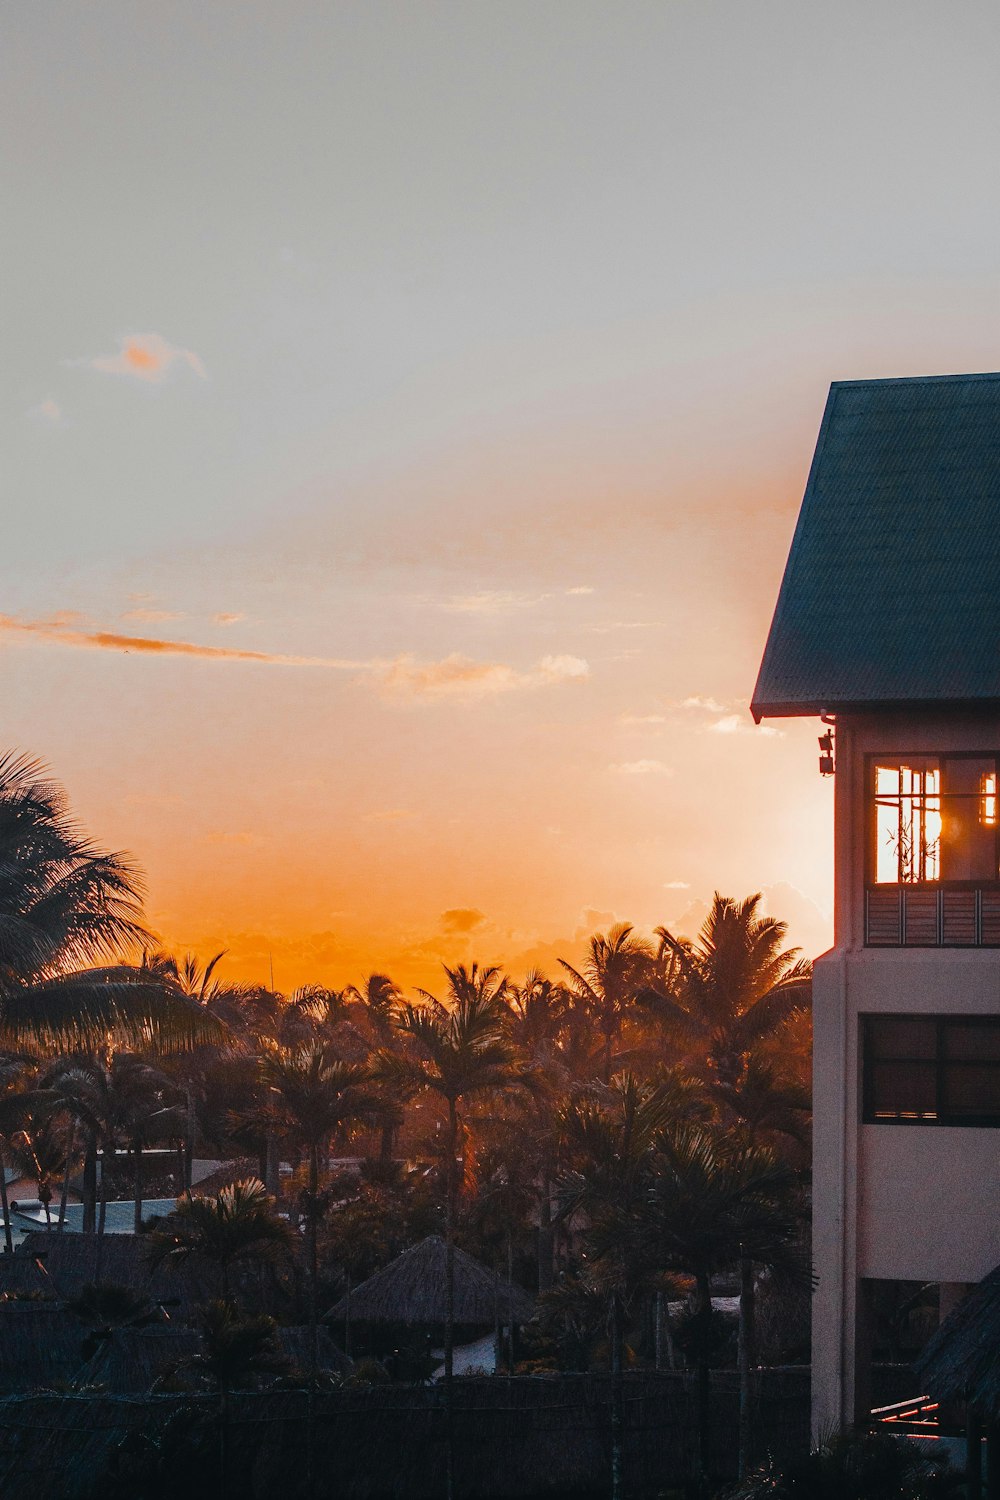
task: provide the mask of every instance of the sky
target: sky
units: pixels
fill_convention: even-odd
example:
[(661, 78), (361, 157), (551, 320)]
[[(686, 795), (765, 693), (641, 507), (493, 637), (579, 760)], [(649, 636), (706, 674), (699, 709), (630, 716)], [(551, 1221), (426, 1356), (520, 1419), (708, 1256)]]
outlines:
[(752, 724), (749, 702), (830, 380), (997, 369), (1000, 364), (999, 10), (992, 0), (845, 0), (835, 8), (801, 0), (508, 0), (494, 4), (255, 0), (49, 0), (45, 6), (0, 5), (2, 548), (0, 552), (0, 742), (46, 759), (95, 839), (131, 853), (146, 873), (148, 918), (165, 946), (206, 956), (226, 947), (231, 978), (343, 985), (374, 969), (436, 989), (442, 962), (503, 962), (515, 973), (577, 957), (586, 934), (617, 919), (693, 932), (712, 895), (759, 892), (810, 956), (832, 937), (832, 787), (817, 774), (815, 720)]

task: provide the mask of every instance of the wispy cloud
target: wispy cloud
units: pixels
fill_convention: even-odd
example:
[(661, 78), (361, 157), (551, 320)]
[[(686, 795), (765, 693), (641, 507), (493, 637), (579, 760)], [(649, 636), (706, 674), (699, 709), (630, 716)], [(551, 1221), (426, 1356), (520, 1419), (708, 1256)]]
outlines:
[(442, 601), (442, 607), (450, 611), (461, 613), (491, 615), (528, 607), (537, 602), (538, 596), (518, 594), (512, 591), (492, 590), (484, 590), (470, 594), (453, 596)]
[(636, 715), (624, 714), (620, 716), (618, 722), (625, 727), (641, 727), (661, 725), (667, 722), (666, 715), (653, 713), (644, 715)]
[(686, 698), (680, 705), (683, 709), (701, 711), (714, 714), (724, 714), (726, 710), (725, 706), (713, 697), (696, 695)]
[(609, 769), (619, 774), (632, 775), (647, 775), (674, 776), (674, 771), (670, 766), (660, 760), (643, 758), (635, 761), (613, 764)]
[(749, 734), (767, 737), (782, 737), (783, 732), (771, 726), (756, 726), (751, 722), (738, 714), (728, 714), (706, 726), (708, 731), (726, 735)]
[(158, 333), (128, 335), (121, 340), (117, 353), (67, 361), (71, 364), (84, 365), (101, 373), (130, 377), (149, 383), (160, 383), (178, 366), (187, 367), (201, 380), (207, 379), (207, 373), (199, 356), (192, 350), (172, 345)]
[(257, 662), (272, 665), (320, 667), (353, 670), (368, 668), (372, 664), (363, 662), (210, 646), (185, 641), (132, 635), (107, 630), (84, 630), (75, 627), (80, 616), (64, 613), (41, 620), (24, 620), (10, 615), (0, 615), (0, 634), (32, 638), (62, 647), (162, 655), (175, 655), (223, 661)]
[(584, 585), (558, 590), (547, 590), (535, 595), (511, 590), (486, 589), (440, 599), (427, 600), (451, 612), (481, 615), (492, 615), (527, 609), (542, 603), (556, 599), (592, 595), (595, 591), (591, 586)]
[(673, 880), (664, 883), (663, 888), (669, 890), (690, 890), (690, 883), (679, 880)]
[(372, 684), (386, 694), (419, 698), (480, 697), (586, 679), (591, 669), (584, 659), (568, 655), (545, 656), (531, 670), (523, 671), (501, 662), (478, 661), (455, 654), (440, 660), (424, 661), (408, 653), (392, 659), (357, 660), (230, 648), (161, 637), (140, 636), (92, 628), (76, 612), (61, 612), (43, 619), (27, 619), (0, 614), (0, 635), (62, 648), (111, 651), (162, 656), (179, 656), (222, 662), (256, 663), (277, 666), (319, 668), (354, 673), (360, 681)]
[(582, 681), (589, 676), (589, 664), (581, 658), (570, 656), (546, 656), (530, 671), (521, 671), (505, 663), (476, 661), (459, 654), (453, 654), (441, 660), (424, 662), (407, 653), (377, 669), (380, 686), (389, 695), (434, 698), (457, 697), (487, 697), (566, 681)]
[(222, 626), (228, 626), (239, 622), (247, 618), (243, 612), (220, 612), (213, 615), (213, 623)]

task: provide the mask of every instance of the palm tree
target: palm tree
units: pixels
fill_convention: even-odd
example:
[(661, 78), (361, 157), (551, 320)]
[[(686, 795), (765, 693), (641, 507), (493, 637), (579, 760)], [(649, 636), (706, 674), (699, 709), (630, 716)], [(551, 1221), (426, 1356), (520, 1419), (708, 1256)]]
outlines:
[(199, 1032), (213, 1039), (221, 1034), (217, 1024), (205, 1025), (174, 986), (140, 967), (123, 964), (120, 955), (145, 948), (149, 939), (140, 910), (141, 879), (125, 855), (103, 851), (83, 834), (70, 815), (64, 791), (50, 780), (41, 763), (9, 751), (0, 758), (0, 1040), (5, 1046), (34, 1048), (106, 1039), (110, 1031), (146, 1046), (187, 1046)]
[(372, 1117), (378, 1102), (370, 1087), (371, 1075), (367, 1067), (342, 1061), (325, 1045), (315, 1043), (294, 1053), (272, 1053), (262, 1060), (262, 1074), (268, 1093), (267, 1115), (278, 1131), (306, 1149), (308, 1156), (308, 1186), (306, 1212), (306, 1245), (309, 1282), (309, 1319), (314, 1374), (318, 1364), (317, 1341), (317, 1289), (318, 1285), (317, 1234), (321, 1213), (320, 1190), (320, 1162), (334, 1136), (348, 1127)]
[(128, 1054), (118, 1054), (113, 1058), (110, 1071), (110, 1100), (113, 1112), (112, 1135), (120, 1137), (133, 1159), (134, 1233), (139, 1234), (142, 1222), (142, 1150), (157, 1141), (182, 1137), (186, 1124), (186, 1111), (177, 1101), (170, 1079), (141, 1058)]
[[(752, 1276), (754, 1264), (769, 1264), (792, 1273), (801, 1265), (796, 1248), (799, 1219), (791, 1199), (797, 1176), (770, 1152), (711, 1125), (683, 1121), (660, 1133), (656, 1146), (655, 1172), (651, 1183), (646, 1222), (650, 1262), (655, 1268), (690, 1275), (696, 1284), (694, 1309), (698, 1378), (698, 1458), (703, 1477), (709, 1468), (709, 1332), (711, 1316), (711, 1281), (714, 1274), (740, 1263), (749, 1268), (749, 1284), (745, 1273), (742, 1287), (749, 1300), (741, 1310), (743, 1349), (741, 1372), (748, 1381), (753, 1340)], [(740, 1395), (745, 1414), (749, 1413), (749, 1389)]]
[(382, 1045), (391, 1044), (396, 1013), (402, 998), (400, 991), (392, 980), (383, 973), (373, 972), (358, 986), (350, 985), (344, 993), (359, 1005), (372, 1032)]
[(50, 1207), (53, 1195), (53, 1183), (64, 1170), (66, 1163), (65, 1144), (53, 1121), (53, 1101), (36, 1094), (37, 1103), (22, 1106), (21, 1126), (11, 1139), (10, 1149), (15, 1165), (21, 1172), (34, 1178), (37, 1184), (38, 1196), (44, 1211), (47, 1231), (52, 1228)]
[(399, 1013), (398, 1028), (411, 1042), (413, 1055), (405, 1058), (383, 1055), (384, 1076), (396, 1076), (407, 1086), (427, 1089), (441, 1097), (447, 1108), (445, 1208), (446, 1272), (445, 1372), (447, 1429), (446, 1485), (448, 1500), (454, 1495), (453, 1386), (454, 1362), (455, 1223), (460, 1184), (460, 1146), (464, 1130), (460, 1109), (465, 1100), (489, 1091), (502, 1090), (520, 1081), (514, 1050), (505, 1034), (506, 1013), (503, 1003), (505, 983), (496, 968), (481, 970), (476, 965), (446, 970), (452, 1004), (450, 1008), (424, 992), (425, 1003), (420, 1007), (405, 1005)]
[(689, 1066), (701, 1072), (710, 1085), (738, 1085), (752, 1050), (771, 1036), (808, 1003), (811, 966), (800, 958), (798, 949), (784, 949), (787, 925), (759, 913), (760, 893), (738, 902), (715, 893), (710, 913), (693, 945), (675, 937), (664, 927), (657, 928), (661, 962), (668, 953), (673, 959), (669, 981), (645, 986), (641, 997), (648, 1002)]
[(35, 1065), (20, 1059), (6, 1058), (0, 1064), (0, 1204), (3, 1218), (5, 1253), (13, 1253), (13, 1244), (6, 1174), (6, 1156), (11, 1153), (18, 1133), (33, 1113), (56, 1106), (57, 1102), (50, 1090), (37, 1088), (37, 1071)]
[(656, 1143), (675, 1106), (673, 1089), (642, 1084), (630, 1074), (618, 1075), (600, 1098), (579, 1098), (570, 1102), (563, 1114), (562, 1126), (571, 1167), (559, 1179), (557, 1191), (561, 1215), (583, 1219), (589, 1252), (591, 1282), (605, 1294), (608, 1311), (611, 1381), (612, 1497), (617, 1500), (624, 1494), (624, 1421), (623, 1398), (624, 1324), (629, 1298), (645, 1268), (644, 1232)]
[(606, 1085), (610, 1082), (614, 1058), (614, 1047), (619, 1038), (628, 1009), (644, 985), (648, 984), (654, 953), (649, 943), (635, 935), (631, 924), (619, 923), (610, 928), (607, 935), (598, 933), (591, 938), (587, 957), (579, 971), (563, 960), (559, 962), (569, 975), (573, 992), (596, 1022), (603, 1040), (601, 1079)]
[(294, 1235), (287, 1222), (276, 1214), (273, 1200), (258, 1179), (251, 1178), (226, 1187), (215, 1197), (196, 1197), (188, 1193), (179, 1200), (176, 1209), (149, 1237), (149, 1254), (153, 1264), (183, 1264), (194, 1255), (212, 1263), (218, 1268), (223, 1299), (230, 1300), (232, 1270), (241, 1263), (279, 1264), (289, 1256)]
[(202, 1351), (185, 1361), (186, 1367), (205, 1375), (213, 1382), (219, 1394), (220, 1438), (220, 1493), (224, 1500), (228, 1492), (228, 1474), (229, 1396), (234, 1387), (262, 1374), (282, 1374), (288, 1367), (288, 1362), (278, 1348), (275, 1337), (276, 1323), (268, 1316), (243, 1314), (229, 1300), (218, 1300), (207, 1304), (201, 1318)]

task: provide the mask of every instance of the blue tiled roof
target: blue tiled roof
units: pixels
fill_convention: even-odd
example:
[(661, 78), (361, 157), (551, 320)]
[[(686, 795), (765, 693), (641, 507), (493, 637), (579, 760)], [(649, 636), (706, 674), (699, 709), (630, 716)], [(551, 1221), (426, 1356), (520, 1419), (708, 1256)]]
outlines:
[(889, 705), (1000, 702), (1000, 373), (837, 383), (832, 385), (752, 704), (755, 718)]

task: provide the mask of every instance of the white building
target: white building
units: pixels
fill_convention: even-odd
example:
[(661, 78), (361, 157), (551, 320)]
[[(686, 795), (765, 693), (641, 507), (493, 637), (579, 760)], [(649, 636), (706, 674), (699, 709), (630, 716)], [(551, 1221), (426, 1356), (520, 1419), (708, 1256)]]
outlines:
[(839, 383), (832, 386), (752, 705), (754, 716), (826, 715), (835, 761), (835, 944), (816, 962), (814, 985), (814, 1205), (813, 1420), (817, 1433), (867, 1417), (870, 1408), (868, 1310), (874, 1281), (938, 1282), (942, 1314), (1000, 1261), (1000, 654), (1000, 374), (988, 375)]

